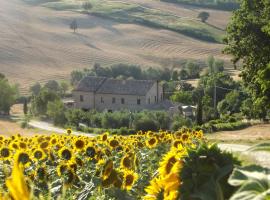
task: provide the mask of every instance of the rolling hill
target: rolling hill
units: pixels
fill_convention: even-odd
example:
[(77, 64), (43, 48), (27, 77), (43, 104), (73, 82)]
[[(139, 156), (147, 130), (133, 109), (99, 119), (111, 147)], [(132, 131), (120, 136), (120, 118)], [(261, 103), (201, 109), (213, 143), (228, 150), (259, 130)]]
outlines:
[[(42, 2), (32, 1), (32, 3), (21, 0), (10, 0), (8, 1), (0, 0), (0, 72), (5, 74), (13, 83), (19, 83), (21, 92), (23, 94), (27, 93), (29, 86), (38, 81), (43, 83), (51, 79), (61, 80), (68, 79), (70, 72), (75, 69), (85, 68), (91, 66), (96, 62), (102, 65), (109, 65), (117, 63), (122, 63), (137, 64), (145, 67), (149, 66), (158, 67), (170, 67), (175, 63), (181, 63), (187, 59), (205, 60), (210, 54), (227, 61), (230, 59), (220, 53), (224, 45), (217, 43), (211, 43), (186, 36), (177, 32), (161, 28), (153, 28), (135, 23), (130, 23), (118, 21), (113, 19), (84, 14), (67, 10), (59, 11), (47, 8)], [(151, 0), (126, 0), (121, 2), (130, 2), (143, 7), (160, 12), (165, 12), (176, 17), (196, 21), (196, 15), (202, 10), (206, 10), (193, 7), (181, 6), (168, 3)], [(208, 10), (210, 12), (209, 25), (222, 31), (225, 27), (231, 13), (222, 11)], [(77, 20), (79, 28), (77, 33), (73, 33), (69, 28), (69, 24), (73, 19)]]

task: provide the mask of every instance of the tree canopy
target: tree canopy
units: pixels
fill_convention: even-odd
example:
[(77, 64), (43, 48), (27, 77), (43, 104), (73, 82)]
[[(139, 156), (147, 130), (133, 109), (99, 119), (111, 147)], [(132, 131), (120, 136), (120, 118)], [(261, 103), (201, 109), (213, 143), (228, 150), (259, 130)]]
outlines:
[(6, 79), (4, 75), (0, 74), (0, 108), (0, 112), (2, 112), (8, 114), (9, 114), (10, 108), (15, 102), (16, 99), (18, 95), (18, 90), (16, 86), (14, 85), (9, 84), (8, 80)]
[(270, 109), (270, 86), (269, 82), (270, 74), (270, 22), (270, 4), (269, 0), (242, 0), (242, 2), (239, 10), (235, 11), (231, 21), (227, 28), (227, 36), (225, 40), (227, 46), (225, 49), (225, 53), (233, 55), (233, 62), (236, 64), (239, 60), (243, 65), (243, 70), (241, 74), (243, 80), (251, 95), (254, 106), (262, 112), (258, 115), (262, 118), (265, 118), (268, 110)]

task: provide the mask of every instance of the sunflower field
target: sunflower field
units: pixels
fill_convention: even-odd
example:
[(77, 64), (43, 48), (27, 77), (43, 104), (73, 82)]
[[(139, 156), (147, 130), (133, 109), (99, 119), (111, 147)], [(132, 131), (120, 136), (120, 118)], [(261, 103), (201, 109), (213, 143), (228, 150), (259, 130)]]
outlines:
[[(96, 137), (74, 136), (71, 130), (67, 130), (67, 134), (63, 135), (53, 134), (48, 136), (42, 135), (36, 135), (32, 137), (23, 137), (19, 134), (8, 138), (0, 137), (0, 199), (26, 200), (31, 199), (76, 199), (80, 200), (89, 199), (142, 199), (146, 200), (163, 199), (169, 200), (182, 199), (191, 199), (189, 194), (193, 189), (195, 193), (204, 189), (203, 185), (208, 184), (209, 180), (219, 177), (219, 180), (231, 173), (234, 160), (231, 155), (225, 155), (214, 145), (209, 145), (203, 135), (202, 131), (196, 131), (188, 129), (182, 129), (173, 133), (164, 131), (156, 132), (139, 132), (135, 135), (125, 136), (111, 135), (107, 132)], [(217, 186), (229, 194), (234, 190), (225, 183)], [(221, 195), (215, 192), (214, 195)]]

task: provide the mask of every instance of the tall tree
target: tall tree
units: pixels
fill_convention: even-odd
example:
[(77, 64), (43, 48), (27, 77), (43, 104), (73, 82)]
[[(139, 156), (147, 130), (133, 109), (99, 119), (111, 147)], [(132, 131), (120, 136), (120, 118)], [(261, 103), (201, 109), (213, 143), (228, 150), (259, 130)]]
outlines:
[(35, 83), (34, 85), (30, 87), (30, 92), (33, 93), (31, 94), (35, 96), (38, 95), (41, 89), (41, 87), (40, 83), (36, 82), (38, 83)]
[(269, 82), (270, 72), (269, 68), (270, 58), (270, 14), (270, 0), (242, 0), (242, 2), (239, 10), (235, 11), (231, 21), (227, 28), (227, 36), (225, 40), (226, 44), (225, 53), (233, 55), (233, 61), (236, 65), (237, 61), (242, 61), (243, 65), (243, 70), (241, 74), (243, 80), (251, 95), (255, 107), (261, 111), (258, 115), (258, 117), (265, 119), (268, 110), (270, 109), (270, 86)]
[(6, 114), (9, 114), (10, 110), (10, 107), (14, 104), (16, 99), (18, 95), (18, 90), (16, 86), (14, 85), (9, 84), (8, 80), (3, 76), (1, 76), (0, 81), (0, 112), (2, 112)]
[(25, 97), (24, 101), (23, 108), (24, 115), (27, 115), (28, 111), (27, 99)]

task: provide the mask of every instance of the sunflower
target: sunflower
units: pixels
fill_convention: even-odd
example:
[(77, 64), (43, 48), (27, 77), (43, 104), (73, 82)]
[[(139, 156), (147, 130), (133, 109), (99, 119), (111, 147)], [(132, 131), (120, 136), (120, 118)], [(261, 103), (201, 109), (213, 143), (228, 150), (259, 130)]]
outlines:
[(39, 149), (35, 149), (32, 155), (33, 159), (37, 161), (41, 161), (45, 159), (46, 158), (46, 154), (45, 153), (42, 149), (38, 148)]
[(180, 182), (178, 173), (170, 173), (166, 178), (165, 177), (163, 181), (164, 183), (164, 199), (173, 200), (179, 199), (178, 198), (178, 193), (180, 185)]
[(159, 172), (162, 177), (163, 177), (169, 174), (171, 171), (173, 167), (178, 161), (175, 151), (171, 151), (169, 152), (165, 155), (160, 163)]
[(79, 138), (75, 140), (74, 145), (76, 150), (80, 151), (84, 149), (85, 145), (85, 144), (84, 140), (83, 140)]
[(119, 144), (118, 140), (114, 139), (110, 140), (109, 143), (110, 147), (115, 148), (119, 146)]
[(58, 176), (60, 177), (65, 173), (63, 172), (67, 171), (68, 167), (68, 165), (64, 163), (60, 163), (60, 165), (59, 163), (56, 169)]
[(72, 157), (72, 151), (69, 149), (65, 147), (61, 148), (63, 149), (60, 149), (59, 153), (59, 157), (62, 159), (66, 160), (70, 160)]
[(103, 142), (107, 141), (109, 133), (107, 132), (106, 132), (102, 134), (101, 139)]
[(15, 162), (22, 163), (24, 165), (26, 165), (29, 161), (30, 163), (30, 158), (27, 152), (19, 151), (17, 151), (14, 158), (15, 160)]
[(39, 146), (40, 148), (44, 150), (48, 148), (49, 146), (49, 142), (47, 141), (42, 142)]
[(122, 187), (124, 190), (131, 190), (133, 186), (137, 180), (138, 178), (138, 174), (131, 170), (126, 170), (124, 171), (124, 175), (123, 179), (124, 178), (123, 182)]
[(11, 154), (11, 153), (10, 149), (6, 147), (2, 147), (0, 150), (0, 159), (2, 159), (6, 160), (10, 158)]
[(19, 141), (19, 148), (22, 149), (26, 149), (27, 148), (27, 144), (26, 143), (21, 141), (20, 143)]
[(66, 131), (67, 135), (71, 135), (72, 133), (72, 129), (68, 128)]
[(10, 148), (14, 149), (15, 150), (19, 149), (19, 146), (17, 142), (16, 141), (12, 141), (14, 142), (10, 143)]
[(29, 200), (31, 196), (30, 192), (24, 177), (23, 172), (24, 171), (22, 166), (15, 160), (11, 175), (6, 181), (6, 185), (8, 189), (11, 199), (18, 200)]
[(128, 155), (124, 155), (126, 156), (122, 157), (120, 164), (120, 167), (124, 169), (126, 168), (127, 169), (131, 169), (133, 167), (132, 158)]
[(179, 145), (182, 145), (182, 141), (183, 140), (177, 139), (173, 141), (173, 146), (174, 148), (178, 148)]
[(112, 169), (110, 174), (109, 176), (105, 178), (103, 176), (102, 182), (101, 182), (103, 187), (106, 188), (110, 186), (112, 184), (118, 184), (117, 181), (119, 179), (117, 171), (114, 169)]
[(96, 148), (92, 145), (94, 144), (89, 144), (85, 149), (85, 154), (92, 159), (95, 157), (96, 153)]
[(152, 137), (146, 141), (146, 145), (150, 148), (154, 148), (157, 144), (158, 142), (156, 138), (157, 137)]
[(164, 190), (163, 186), (164, 188), (163, 180), (159, 177), (158, 177), (154, 178), (154, 179), (150, 181), (150, 185), (149, 186), (145, 188), (145, 192), (148, 194), (143, 197), (144, 200), (152, 200), (165, 199), (163, 198), (164, 196)]
[(181, 139), (183, 143), (187, 143), (190, 139), (189, 134), (185, 133), (181, 135)]
[(107, 179), (109, 177), (113, 170), (114, 166), (113, 165), (113, 161), (112, 160), (108, 160), (104, 166), (102, 176), (103, 180)]
[(53, 137), (52, 139), (51, 137), (50, 144), (52, 146), (53, 146), (57, 144), (58, 140), (57, 139)]

